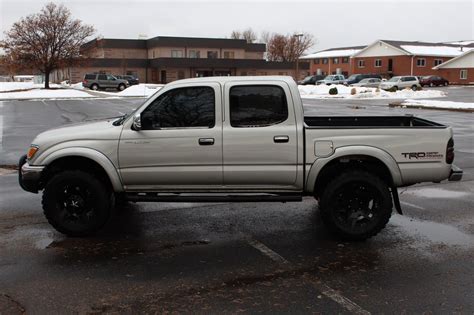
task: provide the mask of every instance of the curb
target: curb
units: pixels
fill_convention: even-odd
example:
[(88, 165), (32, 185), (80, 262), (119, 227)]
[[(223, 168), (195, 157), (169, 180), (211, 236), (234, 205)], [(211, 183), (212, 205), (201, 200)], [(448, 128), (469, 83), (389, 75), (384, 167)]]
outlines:
[(389, 103), (388, 107), (397, 108), (405, 108), (420, 109), (437, 110), (446, 111), (463, 112), (470, 113), (474, 113), (474, 109), (470, 109), (450, 108), (443, 108), (431, 106), (408, 105), (402, 105), (402, 102), (396, 102), (394, 103)]

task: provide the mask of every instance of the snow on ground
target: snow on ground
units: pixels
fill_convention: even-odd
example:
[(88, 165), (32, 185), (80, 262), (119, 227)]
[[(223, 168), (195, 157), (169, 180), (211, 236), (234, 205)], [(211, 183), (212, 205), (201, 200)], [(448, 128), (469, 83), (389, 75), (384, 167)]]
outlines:
[[(44, 83), (38, 84), (36, 84), (32, 82), (0, 82), (0, 92), (16, 91), (21, 90), (27, 90), (40, 88), (44, 88)], [(58, 85), (56, 84), (50, 84), (50, 87), (58, 87)], [(1, 99), (1, 94), (0, 97)]]
[(456, 102), (449, 101), (427, 100), (419, 100), (407, 99), (400, 104), (400, 106), (408, 106), (425, 107), (430, 108), (453, 109), (467, 109), (474, 110), (474, 103)]
[(123, 91), (113, 94), (120, 96), (143, 96), (147, 97), (152, 95), (164, 86), (163, 84), (137, 84), (139, 85), (134, 85), (127, 88)]
[[(310, 85), (302, 86), (298, 86), (302, 98), (309, 98), (313, 99), (322, 98), (337, 98), (360, 99), (395, 99), (432, 98), (445, 97), (446, 95), (443, 91), (435, 90), (428, 90), (414, 91), (406, 89), (394, 92), (390, 92), (374, 88), (354, 87), (350, 87), (342, 85), (333, 85), (329, 86), (325, 85)], [(339, 93), (335, 95), (329, 95), (329, 90), (335, 87), (336, 87)], [(351, 95), (351, 91), (354, 88), (357, 94)]]
[(85, 98), (94, 97), (87, 93), (71, 89), (52, 89), (48, 90), (44, 89), (33, 89), (31, 90), (15, 92), (8, 92), (0, 93), (0, 100), (19, 99), (56, 99), (79, 98)]

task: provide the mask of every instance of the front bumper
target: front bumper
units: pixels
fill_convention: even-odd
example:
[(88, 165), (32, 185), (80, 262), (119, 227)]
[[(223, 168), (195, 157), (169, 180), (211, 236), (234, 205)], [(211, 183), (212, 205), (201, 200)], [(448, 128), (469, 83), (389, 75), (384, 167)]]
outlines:
[(38, 193), (39, 188), (39, 184), (41, 177), (43, 171), (45, 167), (43, 166), (31, 166), (27, 163), (26, 154), (20, 158), (19, 165), (18, 175), (19, 179), (19, 183), (22, 189), (26, 191), (34, 193)]
[(460, 181), (462, 178), (463, 174), (463, 170), (458, 167), (454, 165), (452, 165), (451, 168), (450, 176), (449, 177), (449, 181)]

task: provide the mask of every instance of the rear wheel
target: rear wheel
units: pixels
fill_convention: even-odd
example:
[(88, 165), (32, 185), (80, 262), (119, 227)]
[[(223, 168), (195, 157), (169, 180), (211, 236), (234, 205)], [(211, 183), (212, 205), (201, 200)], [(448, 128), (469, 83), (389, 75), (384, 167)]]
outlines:
[(434, 85), (432, 81), (429, 85), (431, 87), (435, 86)]
[(448, 82), (444, 82), (444, 86), (448, 86), (449, 83)]
[(120, 91), (122, 91), (126, 88), (124, 84), (119, 84), (118, 89)]
[(319, 205), (323, 221), (330, 231), (344, 239), (358, 241), (367, 239), (375, 235), (383, 229), (391, 217), (392, 207), (392, 199), (387, 184), (378, 177), (365, 171), (360, 171), (356, 170), (347, 172), (337, 177), (329, 183), (320, 199)]
[(414, 91), (418, 90), (417, 89), (417, 86), (415, 85), (414, 85), (410, 88)]
[(71, 236), (86, 236), (92, 234), (100, 229), (106, 223), (110, 216), (111, 210), (111, 193), (107, 186), (91, 174), (77, 170), (68, 170), (59, 173), (51, 178), (45, 188), (42, 201), (44, 213), (49, 222), (55, 229), (64, 234)]
[(96, 84), (92, 84), (90, 88), (91, 89), (95, 91), (99, 89), (99, 86)]

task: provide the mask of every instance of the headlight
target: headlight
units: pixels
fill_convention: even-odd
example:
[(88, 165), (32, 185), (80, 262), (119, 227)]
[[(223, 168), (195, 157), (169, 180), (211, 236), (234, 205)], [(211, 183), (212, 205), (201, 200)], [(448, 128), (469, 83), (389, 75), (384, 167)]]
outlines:
[(27, 153), (27, 159), (32, 159), (38, 150), (39, 150), (39, 146), (32, 144), (29, 149)]

